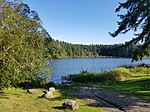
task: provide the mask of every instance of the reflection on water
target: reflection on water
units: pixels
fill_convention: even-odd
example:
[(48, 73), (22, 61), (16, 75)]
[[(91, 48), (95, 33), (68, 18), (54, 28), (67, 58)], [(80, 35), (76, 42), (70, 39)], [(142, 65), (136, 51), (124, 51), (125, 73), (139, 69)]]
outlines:
[(145, 63), (146, 64), (150, 64), (150, 59), (143, 59), (142, 61), (134, 62), (132, 64), (131, 59), (127, 58), (80, 58), (74, 59), (70, 58), (68, 59), (59, 59), (51, 60), (50, 62), (52, 69), (52, 74), (51, 81), (56, 82), (54, 83), (59, 83), (61, 82), (61, 78), (62, 76), (66, 76), (70, 74), (75, 74), (79, 73), (84, 70), (86, 70), (90, 72), (100, 72), (110, 70), (119, 66), (125, 65), (128, 64), (128, 65), (135, 64)]

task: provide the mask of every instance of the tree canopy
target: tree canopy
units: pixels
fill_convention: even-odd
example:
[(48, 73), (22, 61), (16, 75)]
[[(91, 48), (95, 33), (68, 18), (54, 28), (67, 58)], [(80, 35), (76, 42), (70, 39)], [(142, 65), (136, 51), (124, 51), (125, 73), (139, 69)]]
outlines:
[(132, 54), (138, 47), (138, 45), (133, 44), (128, 47), (128, 49), (124, 48), (120, 49), (121, 46), (123, 46), (123, 44), (106, 45), (89, 45), (77, 44), (73, 44), (65, 42), (52, 39), (52, 40), (47, 41), (48, 54), (49, 53), (52, 59), (53, 58), (69, 58), (67, 57), (74, 58), (84, 58), (91, 57), (89, 58), (94, 57), (124, 57), (129, 58), (130, 56), (130, 59)]
[(134, 37), (131, 41), (127, 42), (126, 45), (127, 46), (133, 43), (136, 44), (140, 44), (139, 48), (134, 53), (132, 58), (135, 60), (142, 59), (146, 54), (146, 56), (150, 56), (150, 0), (128, 0), (124, 3), (120, 3), (119, 7), (116, 10), (116, 12), (118, 12), (122, 9), (125, 9), (127, 13), (118, 15), (122, 21), (118, 22), (118, 28), (115, 32), (111, 33), (110, 33), (112, 37), (115, 37), (121, 33), (122, 34), (124, 34), (131, 30), (133, 30), (135, 32)]
[(14, 86), (19, 83), (34, 79), (37, 75), (42, 75), (46, 67), (45, 53), (46, 51), (44, 43), (45, 42), (45, 38), (47, 34), (45, 30), (42, 26), (41, 21), (36, 11), (32, 11), (28, 5), (16, 0), (14, 2), (10, 2), (6, 0), (1, 0), (0, 3), (0, 88), (3, 87)]

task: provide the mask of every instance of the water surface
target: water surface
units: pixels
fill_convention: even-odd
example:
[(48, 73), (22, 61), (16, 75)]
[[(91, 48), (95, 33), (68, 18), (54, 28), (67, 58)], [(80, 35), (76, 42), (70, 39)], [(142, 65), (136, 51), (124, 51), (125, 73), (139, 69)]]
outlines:
[(68, 59), (55, 59), (50, 61), (50, 62), (52, 69), (52, 74), (51, 81), (56, 82), (54, 83), (59, 83), (61, 82), (61, 78), (62, 76), (66, 76), (70, 74), (75, 74), (79, 73), (84, 70), (86, 70), (90, 72), (101, 72), (113, 69), (114, 68), (124, 65), (139, 64), (141, 63), (150, 64), (150, 59), (143, 59), (142, 61), (134, 62), (132, 63), (130, 58), (70, 58)]

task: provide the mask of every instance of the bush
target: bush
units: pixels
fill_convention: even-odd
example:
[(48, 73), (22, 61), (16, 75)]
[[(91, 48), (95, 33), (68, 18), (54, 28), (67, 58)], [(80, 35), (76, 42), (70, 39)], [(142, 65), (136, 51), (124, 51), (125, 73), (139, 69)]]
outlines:
[(124, 68), (120, 67), (122, 68), (117, 68), (111, 71), (114, 72), (115, 72), (115, 73), (123, 76), (124, 77), (129, 77), (130, 76), (130, 72), (129, 69)]
[(81, 72), (83, 73), (72, 75), (70, 75), (62, 78), (65, 80), (69, 80), (68, 81), (82, 83), (87, 83), (100, 82), (101, 78), (100, 79), (100, 74), (96, 73), (87, 73)]
[(48, 87), (55, 87), (55, 89), (58, 85), (53, 82), (49, 82), (45, 84), (43, 88), (48, 89), (50, 88)]
[(101, 77), (101, 81), (104, 82), (113, 82), (122, 81), (126, 79), (126, 78), (130, 76), (130, 71), (128, 69), (124, 68), (117, 68), (113, 70), (110, 70), (112, 71), (102, 73)]
[(129, 72), (136, 73), (140, 73), (149, 74), (150, 72), (150, 68), (144, 67), (136, 67), (128, 69), (131, 71)]
[(121, 67), (126, 68), (131, 72), (134, 73), (140, 73), (149, 74), (150, 72), (150, 64), (146, 64), (142, 63), (144, 64), (134, 65), (124, 65)]

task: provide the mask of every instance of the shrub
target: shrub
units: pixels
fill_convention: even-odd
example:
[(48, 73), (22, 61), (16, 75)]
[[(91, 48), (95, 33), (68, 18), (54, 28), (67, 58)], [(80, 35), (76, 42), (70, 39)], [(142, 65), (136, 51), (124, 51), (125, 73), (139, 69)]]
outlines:
[(150, 68), (144, 67), (136, 67), (128, 69), (131, 71), (129, 72), (136, 73), (140, 73), (149, 74), (150, 72)]
[(124, 77), (129, 77), (130, 76), (130, 72), (129, 69), (128, 69), (121, 67), (122, 68), (117, 68), (111, 71), (114, 72), (115, 72), (115, 73), (123, 76)]
[(111, 71), (109, 72), (102, 73), (101, 78), (101, 82), (106, 83), (114, 82), (122, 80), (122, 78), (119, 78), (121, 77), (117, 74)]
[(122, 81), (126, 79), (126, 78), (130, 76), (130, 71), (128, 69), (124, 68), (117, 68), (113, 70), (110, 70), (112, 71), (102, 73), (101, 77), (101, 81), (104, 82), (113, 82)]
[(67, 80), (72, 82), (85, 83), (91, 83), (100, 82), (101, 78), (100, 79), (100, 74), (96, 73), (87, 73), (89, 72), (85, 73), (81, 72), (83, 73), (72, 75), (70, 75), (62, 78), (65, 80)]
[(45, 84), (43, 88), (48, 89), (50, 88), (48, 87), (55, 87), (55, 89), (58, 85), (53, 82), (49, 82)]

